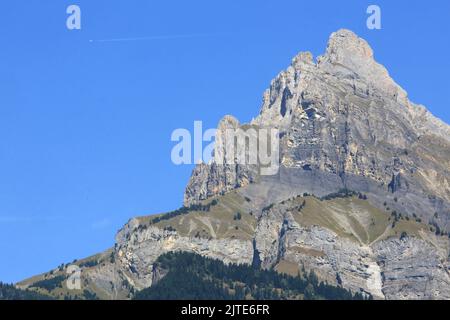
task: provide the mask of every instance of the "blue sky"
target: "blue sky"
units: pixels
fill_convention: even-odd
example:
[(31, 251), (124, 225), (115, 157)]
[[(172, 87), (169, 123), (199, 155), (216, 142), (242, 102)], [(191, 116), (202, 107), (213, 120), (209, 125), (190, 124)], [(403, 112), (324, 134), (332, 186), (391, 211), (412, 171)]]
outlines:
[[(450, 3), (446, 1), (278, 1), (218, 1), (56, 0), (3, 0), (0, 18), (0, 138), (0, 280), (11, 282), (48, 270), (61, 263), (93, 254), (112, 246), (115, 233), (130, 217), (168, 211), (181, 206), (184, 189), (193, 166), (174, 166), (170, 158), (172, 131), (177, 128), (192, 129), (194, 120), (202, 120), (206, 128), (213, 128), (224, 114), (233, 114), (244, 123), (259, 113), (262, 94), (274, 76), (288, 66), (296, 52), (310, 50), (316, 55), (323, 53), (330, 33), (345, 26), (369, 41), (378, 61), (386, 65), (394, 79), (408, 91), (412, 100), (425, 105), (437, 116), (450, 123), (450, 87), (448, 79), (450, 72)], [(82, 11), (82, 30), (70, 32), (66, 27), (66, 8), (71, 4), (78, 4)], [(372, 31), (366, 28), (366, 9), (370, 3), (382, 8), (382, 30)], [(115, 42), (88, 42), (93, 39), (134, 38), (173, 35), (204, 35), (185, 38)]]

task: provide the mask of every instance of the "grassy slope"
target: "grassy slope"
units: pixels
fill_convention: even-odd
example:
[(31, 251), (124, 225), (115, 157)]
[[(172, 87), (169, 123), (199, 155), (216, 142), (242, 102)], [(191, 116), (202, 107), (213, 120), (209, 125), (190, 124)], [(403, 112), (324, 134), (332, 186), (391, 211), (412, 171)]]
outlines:
[(383, 211), (373, 206), (366, 200), (359, 199), (358, 197), (339, 198), (328, 200), (322, 200), (309, 196), (293, 199), (294, 203), (300, 204), (305, 201), (305, 206), (294, 214), (295, 221), (304, 226), (310, 226), (315, 225), (324, 227), (334, 232), (341, 237), (345, 237), (363, 244), (368, 244), (392, 237), (400, 237), (404, 231), (411, 236), (422, 238), (422, 232), (427, 230), (429, 226), (412, 220), (401, 219), (393, 226), (394, 218), (389, 210)]
[[(215, 206), (211, 206), (210, 211), (192, 211), (187, 214), (178, 216), (168, 220), (163, 220), (152, 225), (163, 228), (173, 227), (181, 236), (200, 236), (206, 238), (214, 238), (219, 239), (234, 238), (248, 240), (252, 240), (256, 224), (256, 219), (250, 210), (247, 201), (235, 191), (215, 199), (219, 202)], [(143, 217), (139, 219), (141, 224), (148, 225), (153, 217)], [(236, 221), (234, 218), (239, 211), (241, 219)], [(212, 202), (214, 198), (203, 202), (205, 205)]]
[[(98, 266), (99, 265), (109, 263), (110, 255), (112, 251), (111, 249), (99, 254), (98, 254), (70, 263), (61, 266), (46, 273), (35, 276), (24, 280), (15, 285), (19, 288), (27, 289), (45, 295), (50, 295), (57, 299), (63, 299), (66, 297), (74, 299), (82, 299), (86, 298), (84, 295), (84, 290), (86, 289), (92, 293), (96, 294), (98, 298), (103, 299), (109, 298), (103, 295), (102, 291), (97, 289), (94, 284), (89, 282), (86, 278), (81, 277), (82, 285), (82, 290), (70, 290), (67, 288), (66, 281), (68, 276), (67, 269), (67, 265), (76, 265), (80, 267), (83, 273)], [(40, 282), (57, 278), (64, 278), (54, 289), (48, 290), (35, 284)]]

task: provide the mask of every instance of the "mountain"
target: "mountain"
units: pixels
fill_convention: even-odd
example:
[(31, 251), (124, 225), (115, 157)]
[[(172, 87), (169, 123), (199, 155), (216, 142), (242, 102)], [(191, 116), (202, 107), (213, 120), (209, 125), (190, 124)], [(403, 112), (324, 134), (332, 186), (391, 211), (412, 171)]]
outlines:
[[(219, 260), (228, 265), (242, 264), (265, 270), (273, 270), (296, 277), (300, 270), (313, 271), (321, 281), (376, 299), (450, 299), (449, 251), (450, 183), (450, 127), (429, 113), (425, 107), (410, 102), (406, 92), (392, 80), (385, 68), (376, 62), (371, 47), (351, 31), (339, 30), (331, 35), (325, 54), (316, 59), (308, 52), (297, 55), (290, 66), (276, 77), (264, 95), (260, 114), (248, 124), (241, 124), (233, 116), (227, 116), (219, 123), (213, 160), (206, 164), (200, 164), (195, 168), (185, 191), (183, 208), (166, 214), (133, 218), (117, 233), (115, 247), (105, 252), (74, 263), (82, 269), (82, 288), (78, 291), (68, 291), (62, 280), (66, 274), (67, 265), (16, 284), (20, 288), (35, 288), (38, 282), (38, 291), (62, 298), (74, 295), (107, 299), (126, 299), (157, 284), (165, 274), (158, 267), (158, 258), (173, 251), (184, 251)], [(245, 147), (246, 139), (229, 141), (228, 131), (238, 129), (246, 133), (250, 142), (259, 132), (276, 130), (280, 145), (271, 153), (278, 155), (281, 165), (267, 175), (267, 162), (245, 163), (235, 161), (235, 148), (231, 150), (225, 146)], [(53, 283), (56, 278), (61, 284), (48, 290), (41, 284)], [(250, 149), (244, 153), (247, 158), (255, 154)]]

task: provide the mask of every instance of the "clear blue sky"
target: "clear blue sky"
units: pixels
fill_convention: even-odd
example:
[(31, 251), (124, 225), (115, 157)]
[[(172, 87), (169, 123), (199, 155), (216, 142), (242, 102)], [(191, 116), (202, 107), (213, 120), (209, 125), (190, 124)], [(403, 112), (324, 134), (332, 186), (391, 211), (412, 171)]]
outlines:
[[(448, 78), (450, 73), (450, 5), (448, 1), (278, 1), (182, 0), (178, 1), (96, 0), (2, 0), (0, 19), (0, 183), (0, 280), (11, 282), (48, 270), (61, 263), (96, 253), (112, 246), (115, 233), (130, 217), (167, 211), (181, 206), (184, 188), (192, 170), (191, 166), (174, 167), (170, 158), (172, 131), (177, 128), (192, 128), (194, 120), (202, 120), (208, 128), (214, 127), (224, 114), (233, 114), (245, 123), (259, 112), (262, 93), (276, 74), (287, 67), (296, 52), (308, 50), (317, 55), (323, 53), (330, 33), (345, 26), (368, 40), (374, 49), (377, 60), (387, 66), (393, 76), (409, 93), (413, 101), (424, 104), (437, 116), (450, 123), (450, 87)], [(366, 30), (366, 7), (373, 2), (382, 8), (382, 31)], [(82, 12), (82, 31), (69, 31), (66, 27), (66, 7), (71, 4), (80, 5)], [(203, 37), (119, 42), (89, 42), (90, 39), (127, 38), (192, 34), (208, 35)]]

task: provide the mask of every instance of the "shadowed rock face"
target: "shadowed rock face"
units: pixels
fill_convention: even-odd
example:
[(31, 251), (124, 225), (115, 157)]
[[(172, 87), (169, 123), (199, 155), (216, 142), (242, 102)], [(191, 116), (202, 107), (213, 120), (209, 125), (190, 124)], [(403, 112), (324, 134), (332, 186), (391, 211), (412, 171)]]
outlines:
[[(325, 54), (314, 61), (311, 53), (301, 53), (293, 59), (291, 66), (276, 77), (264, 95), (260, 114), (252, 121), (251, 126), (263, 128), (272, 127), (281, 130), (280, 155), (282, 169), (271, 184), (288, 185), (292, 188), (320, 195), (345, 188), (372, 194), (371, 201), (379, 207), (386, 201), (399, 211), (407, 215), (414, 215), (438, 225), (441, 230), (449, 230), (450, 202), (450, 127), (430, 114), (425, 108), (410, 102), (405, 91), (391, 79), (386, 69), (374, 60), (373, 52), (368, 43), (347, 29), (331, 34)], [(237, 165), (229, 166), (217, 165), (214, 160), (209, 164), (200, 165), (194, 171), (185, 193), (186, 205), (256, 182), (264, 184), (264, 177), (258, 177), (258, 169)], [(219, 129), (231, 121), (229, 115), (219, 125)], [(327, 180), (322, 191), (316, 180)], [(239, 126), (238, 121), (233, 119), (233, 125)], [(316, 177), (312, 180), (307, 178), (312, 174)]]
[(232, 160), (229, 164), (227, 157), (226, 148), (227, 141), (226, 130), (236, 130), (241, 128), (239, 121), (231, 116), (225, 116), (219, 124), (216, 135), (216, 142), (214, 152), (214, 161), (208, 164), (200, 164), (195, 168), (189, 183), (186, 188), (184, 199), (184, 205), (187, 207), (200, 201), (216, 195), (221, 195), (235, 189), (247, 186), (248, 184), (256, 182), (258, 175), (258, 171), (255, 165), (249, 165), (245, 166), (236, 164)]

